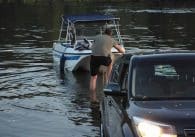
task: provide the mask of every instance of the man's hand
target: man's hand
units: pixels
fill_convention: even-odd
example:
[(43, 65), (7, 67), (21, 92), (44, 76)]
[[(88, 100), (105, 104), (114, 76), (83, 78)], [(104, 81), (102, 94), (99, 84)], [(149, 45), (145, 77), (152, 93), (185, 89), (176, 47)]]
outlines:
[(117, 45), (114, 46), (119, 52), (124, 53), (125, 53), (125, 48), (117, 44)]

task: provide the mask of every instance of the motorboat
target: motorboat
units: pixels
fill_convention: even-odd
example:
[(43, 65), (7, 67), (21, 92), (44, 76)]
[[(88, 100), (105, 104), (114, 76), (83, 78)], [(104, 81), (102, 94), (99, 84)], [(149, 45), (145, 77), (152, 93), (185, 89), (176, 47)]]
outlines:
[[(119, 26), (119, 22), (120, 18), (112, 16), (113, 15), (106, 15), (94, 14), (92, 15), (80, 15), (62, 16), (61, 19), (61, 25), (58, 39), (54, 41), (53, 46), (53, 59), (56, 65), (59, 65), (61, 70), (63, 70), (76, 71), (81, 69), (84, 70), (89, 71), (91, 50), (91, 46), (92, 46), (94, 41), (94, 37), (98, 34), (103, 34), (105, 27), (108, 27), (112, 29), (113, 37), (119, 42), (121, 46), (123, 46), (123, 42), (120, 33)], [(114, 48), (112, 48), (112, 52), (114, 56), (115, 56), (119, 55), (118, 51)]]

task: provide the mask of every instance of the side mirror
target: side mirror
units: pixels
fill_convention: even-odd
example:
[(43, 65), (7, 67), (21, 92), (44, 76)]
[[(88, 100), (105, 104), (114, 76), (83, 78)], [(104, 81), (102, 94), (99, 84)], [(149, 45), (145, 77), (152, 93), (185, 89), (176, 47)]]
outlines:
[(124, 90), (123, 91), (118, 83), (109, 83), (106, 87), (105, 89), (104, 87), (104, 93), (105, 95), (118, 96), (122, 96), (126, 95), (126, 91), (125, 93)]

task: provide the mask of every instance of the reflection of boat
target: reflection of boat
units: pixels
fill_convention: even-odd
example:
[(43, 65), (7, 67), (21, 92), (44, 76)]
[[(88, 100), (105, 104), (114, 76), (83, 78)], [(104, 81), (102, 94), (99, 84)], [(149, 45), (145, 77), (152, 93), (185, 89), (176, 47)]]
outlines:
[[(80, 68), (85, 70), (89, 70), (89, 63), (91, 51), (90, 48), (93, 43), (93, 37), (98, 33), (102, 34), (102, 32), (105, 27), (109, 27), (112, 29), (114, 38), (119, 41), (120, 44), (123, 45), (119, 29), (119, 18), (114, 17), (109, 15), (83, 15), (79, 16), (62, 16), (62, 22), (58, 40), (56, 40), (53, 44), (53, 54), (54, 62), (57, 62), (63, 70), (66, 69), (71, 71), (75, 71), (79, 69)], [(117, 50), (113, 48), (112, 51), (113, 53), (117, 53)]]

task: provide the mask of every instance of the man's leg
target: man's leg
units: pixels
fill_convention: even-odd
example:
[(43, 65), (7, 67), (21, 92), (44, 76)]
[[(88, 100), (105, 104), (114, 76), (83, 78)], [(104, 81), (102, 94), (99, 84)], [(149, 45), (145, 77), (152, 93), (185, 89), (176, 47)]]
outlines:
[(107, 69), (106, 79), (106, 83), (107, 83), (111, 73), (113, 64), (111, 62)]
[(95, 91), (96, 89), (96, 87), (97, 75), (93, 76), (91, 76), (90, 81), (90, 91)]
[(96, 95), (96, 85), (97, 79), (97, 75), (93, 76), (91, 76), (90, 81), (90, 96), (92, 101), (96, 101), (97, 100)]

